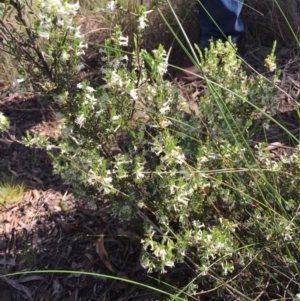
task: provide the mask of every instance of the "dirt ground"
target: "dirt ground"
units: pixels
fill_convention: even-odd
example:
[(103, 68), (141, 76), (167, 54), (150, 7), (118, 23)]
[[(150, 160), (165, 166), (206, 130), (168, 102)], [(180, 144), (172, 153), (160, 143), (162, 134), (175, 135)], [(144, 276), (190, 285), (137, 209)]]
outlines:
[[(147, 275), (140, 265), (139, 260), (140, 254), (139, 233), (129, 225), (121, 224), (109, 215), (109, 206), (104, 202), (92, 203), (77, 199), (69, 192), (69, 186), (64, 184), (59, 176), (53, 173), (51, 159), (44, 149), (37, 148), (31, 149), (23, 145), (20, 141), (26, 132), (46, 135), (51, 137), (57, 133), (58, 125), (50, 105), (42, 97), (30, 95), (20, 95), (17, 90), (0, 91), (0, 111), (9, 118), (11, 126), (8, 133), (0, 133), (0, 177), (13, 176), (25, 182), (27, 188), (22, 200), (19, 204), (9, 207), (0, 205), (0, 274), (39, 270), (80, 271), (87, 274), (53, 273), (35, 273), (8, 277), (0, 281), (0, 301), (19, 301), (23, 300), (52, 301), (58, 300), (65, 301), (88, 300), (108, 301), (135, 300), (163, 300), (163, 296), (146, 288), (128, 283), (133, 280), (142, 284), (158, 287), (157, 283)], [(300, 101), (300, 86), (299, 59), (291, 49), (281, 49), (278, 54), (278, 65), (283, 71), (279, 85), (278, 100), (278, 113), (275, 117), (279, 122), (284, 124), (295, 136), (299, 138), (299, 117), (295, 109), (295, 100)], [(272, 123), (267, 133), (271, 151), (275, 157), (292, 149), (293, 145), (278, 126)], [(175, 284), (184, 283), (189, 277), (190, 272), (187, 265), (175, 268), (160, 279)], [(244, 58), (256, 71), (263, 72), (261, 56), (270, 49), (256, 49), (251, 47), (251, 52), (246, 53)], [(201, 99), (193, 99), (194, 92), (205, 88), (205, 82), (195, 82), (190, 84), (181, 83), (181, 89), (189, 102), (196, 102), (201, 108)], [(89, 57), (90, 68), (85, 72), (94, 83), (101, 82), (99, 78), (97, 54)], [(125, 282), (106, 278), (105, 275), (121, 277)], [(259, 130), (256, 138), (260, 140)], [(160, 283), (159, 288), (165, 288)]]

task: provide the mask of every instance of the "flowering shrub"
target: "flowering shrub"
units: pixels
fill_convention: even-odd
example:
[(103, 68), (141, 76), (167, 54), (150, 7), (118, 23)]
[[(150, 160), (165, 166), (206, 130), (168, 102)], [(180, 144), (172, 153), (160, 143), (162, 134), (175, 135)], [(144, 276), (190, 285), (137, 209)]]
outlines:
[[(206, 121), (210, 128), (212, 135), (226, 135), (226, 139), (233, 139), (244, 138), (248, 131), (253, 119), (253, 114), (263, 113), (273, 115), (275, 114), (277, 107), (277, 103), (276, 99), (277, 95), (276, 83), (280, 74), (278, 70), (270, 83), (261, 75), (255, 77), (248, 77), (245, 71), (242, 70), (242, 65), (241, 60), (236, 58), (236, 46), (226, 42), (224, 47), (223, 43), (211, 44), (210, 50), (206, 49), (205, 54), (206, 60), (202, 60), (202, 68), (205, 76), (212, 79), (214, 83), (209, 86), (210, 93), (201, 98), (201, 109), (199, 112), (202, 118), (209, 116)], [(276, 71), (276, 66), (274, 53), (276, 44), (275, 43), (271, 54), (266, 60), (266, 65), (270, 71)], [(232, 135), (235, 133), (239, 133), (239, 135)]]
[[(54, 90), (60, 91), (64, 86), (70, 89), (76, 78), (78, 72), (83, 66), (80, 62), (80, 56), (84, 54), (84, 50), (87, 46), (80, 32), (80, 27), (73, 24), (73, 18), (76, 14), (79, 8), (79, 3), (72, 4), (65, 0), (37, 0), (31, 5), (28, 1), (20, 0), (2, 0), (0, 3), (0, 32), (2, 40), (1, 45), (1, 50), (10, 53), (17, 60), (20, 77), (19, 81), (28, 89), (44, 93)], [(16, 16), (17, 22), (11, 22), (10, 15)]]
[[(206, 51), (205, 60), (201, 59), (201, 65), (208, 82), (207, 93), (200, 99), (199, 114), (193, 113), (188, 121), (183, 118), (187, 104), (176, 85), (164, 79), (168, 64), (166, 53), (162, 46), (150, 53), (141, 48), (139, 40), (147, 23), (147, 9), (141, 5), (137, 18), (137, 33), (133, 42), (134, 48), (130, 55), (122, 49), (128, 45), (128, 38), (123, 36), (120, 26), (115, 26), (112, 38), (105, 41), (105, 47), (101, 48), (103, 66), (101, 70), (106, 84), (93, 88), (89, 82), (80, 82), (70, 90), (67, 82), (63, 79), (59, 85), (60, 90), (55, 99), (61, 106), (60, 118), (65, 119), (59, 140), (60, 153), (54, 156), (54, 168), (80, 197), (96, 200), (102, 198), (109, 199), (113, 207), (112, 214), (125, 222), (141, 218), (143, 222), (143, 249), (141, 265), (150, 272), (157, 271), (165, 272), (176, 264), (187, 259), (199, 268), (198, 284), (205, 283), (207, 276), (216, 281), (227, 281), (233, 274), (238, 275), (248, 268), (253, 278), (252, 289), (266, 282), (264, 270), (259, 263), (283, 262), (290, 265), (291, 270), (296, 269), (291, 259), (300, 246), (296, 202), (299, 197), (298, 187), (300, 183), (299, 150), (291, 157), (282, 157), (280, 162), (272, 161), (264, 144), (258, 144), (255, 152), (251, 149), (247, 141), (251, 136), (250, 126), (256, 113), (274, 113), (276, 91), (274, 87), (279, 75), (274, 74), (273, 83), (260, 76), (251, 79), (246, 75), (236, 54), (236, 49), (229, 44), (218, 42)], [(42, 26), (40, 21), (30, 29), (36, 33), (35, 39), (41, 38), (46, 40), (47, 49), (52, 49), (47, 55), (60, 60), (58, 70), (63, 71), (67, 65), (70, 79), (79, 69), (79, 56), (84, 46), (78, 28), (73, 27), (70, 19), (77, 10), (77, 6), (68, 6), (66, 1), (38, 3), (40, 13), (48, 18)], [(74, 30), (77, 34), (75, 46), (65, 48), (64, 54), (59, 43), (44, 31), (48, 27), (67, 32)], [(274, 52), (267, 59), (266, 64), (274, 69)], [(46, 69), (40, 68), (38, 72), (49, 77)], [(114, 2), (109, 2), (108, 10), (114, 11)], [(72, 59), (75, 65), (67, 64)]]
[[(201, 272), (205, 276), (211, 269), (226, 275), (238, 266), (244, 266), (246, 253), (235, 234), (246, 227), (254, 233), (258, 230), (255, 223), (249, 224), (256, 215), (257, 203), (263, 208), (270, 206), (270, 198), (280, 197), (274, 193), (275, 181), (274, 172), (283, 172), (288, 165), (270, 161), (269, 154), (262, 150), (264, 146), (259, 146), (258, 157), (254, 156), (253, 152), (245, 142), (253, 117), (259, 112), (274, 112), (276, 91), (273, 84), (262, 77), (248, 79), (232, 46), (218, 42), (206, 53), (206, 60), (201, 63), (206, 75), (214, 81), (200, 101), (200, 115), (194, 114), (188, 122), (183, 119), (186, 103), (175, 85), (163, 79), (167, 66), (166, 54), (162, 46), (150, 53), (140, 48), (138, 41), (130, 57), (122, 51), (122, 47), (127, 45), (128, 39), (122, 35), (121, 28), (116, 25), (112, 39), (106, 40), (104, 48), (100, 49), (104, 65), (101, 69), (107, 84), (94, 88), (87, 82), (79, 83), (76, 97), (68, 101), (64, 110), (66, 121), (62, 134), (61, 153), (56, 159), (55, 167), (65, 180), (73, 184), (77, 194), (85, 198), (109, 197), (113, 206), (113, 214), (123, 221), (130, 221), (141, 216), (145, 219), (142, 264), (150, 272), (156, 270), (163, 271), (190, 256), (199, 264)], [(288, 226), (288, 233), (270, 224), (266, 229), (272, 229), (276, 238), (280, 234), (281, 239), (286, 242), (287, 237), (291, 237), (293, 225), (288, 222), (287, 216), (279, 216), (272, 222)], [(205, 120), (207, 133), (203, 136), (201, 120)], [(263, 185), (259, 183), (257, 177), (261, 178)], [(268, 232), (264, 238), (271, 239)], [(245, 238), (245, 244), (250, 242)]]

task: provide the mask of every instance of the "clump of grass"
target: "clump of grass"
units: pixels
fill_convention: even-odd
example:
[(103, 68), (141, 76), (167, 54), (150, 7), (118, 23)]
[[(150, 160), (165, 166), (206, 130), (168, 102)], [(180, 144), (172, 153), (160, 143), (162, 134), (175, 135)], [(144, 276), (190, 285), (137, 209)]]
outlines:
[(65, 199), (63, 198), (62, 198), (59, 203), (60, 208), (61, 206), (62, 211), (67, 211), (68, 209), (68, 205)]
[(118, 14), (113, 14), (108, 8), (108, 4), (112, 1), (106, 0), (102, 1), (96, 0), (83, 0), (81, 3), (81, 8), (79, 13), (77, 17), (77, 22), (82, 24), (82, 30), (86, 38), (90, 43), (92, 45), (101, 44), (105, 38), (111, 36), (112, 30), (115, 25), (121, 25), (124, 30), (124, 34), (131, 36), (133, 35), (134, 25), (135, 22), (133, 13), (137, 10), (142, 1), (133, 0), (123, 1), (118, 1), (117, 5), (123, 9), (118, 10)]
[(297, 0), (291, 0), (287, 1), (283, 0), (268, 0), (264, 1), (250, 0), (245, 5), (243, 11), (243, 20), (245, 21), (247, 28), (247, 41), (253, 42), (267, 46), (272, 45), (273, 41), (276, 40), (279, 46), (290, 46), (296, 43), (295, 37), (299, 38), (299, 22), (300, 2)]
[(0, 182), (0, 205), (8, 206), (11, 205), (15, 204), (21, 201), (22, 201), (23, 196), (25, 189), (25, 184), (22, 182), (13, 178), (9, 178), (1, 181)]
[[(147, 0), (130, 0), (126, 1), (122, 0), (117, 2), (122, 9), (115, 10), (113, 14), (106, 8), (110, 0), (82, 0), (81, 7), (77, 20), (78, 23), (82, 24), (82, 30), (92, 50), (95, 46), (97, 50), (105, 39), (111, 36), (113, 28), (117, 25), (121, 25), (124, 36), (129, 36), (130, 46), (133, 42), (134, 31), (137, 24), (137, 20), (136, 13), (140, 4), (145, 5), (148, 11), (152, 11), (148, 18), (149, 23), (143, 34), (143, 38), (140, 42), (147, 51), (151, 51), (157, 48), (161, 43), (167, 50), (172, 49), (170, 60), (173, 64), (182, 58), (177, 56), (182, 54), (180, 47), (174, 38), (165, 22), (157, 11), (153, 1)], [(199, 27), (197, 7), (197, 2), (192, 2), (187, 4), (185, 0), (174, 0), (172, 3), (174, 9), (177, 13), (177, 17), (185, 30), (188, 37), (192, 44), (198, 42), (199, 32)], [(167, 4), (162, 2), (159, 7), (168, 23), (180, 38), (186, 46), (185, 39), (181, 32), (179, 25)]]

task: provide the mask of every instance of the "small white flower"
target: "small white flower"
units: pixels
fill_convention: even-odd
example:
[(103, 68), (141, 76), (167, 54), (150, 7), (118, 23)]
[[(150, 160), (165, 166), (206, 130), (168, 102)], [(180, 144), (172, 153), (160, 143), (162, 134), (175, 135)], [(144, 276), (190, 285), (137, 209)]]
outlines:
[(86, 43), (80, 42), (79, 47), (80, 49), (84, 48), (88, 48), (88, 44)]
[(146, 19), (147, 13), (148, 15), (151, 11), (152, 13), (152, 10), (150, 10), (146, 12), (141, 15), (138, 20), (139, 22), (139, 29), (144, 29), (147, 25), (147, 17)]
[(145, 176), (142, 172), (138, 171), (136, 175), (137, 178), (140, 179), (144, 178)]
[(93, 92), (95, 92), (95, 89), (89, 86), (87, 88), (86, 86), (86, 91), (90, 93)]
[(65, 92), (64, 92), (58, 95), (54, 95), (53, 97), (56, 103), (57, 102), (59, 104), (65, 104), (68, 98), (69, 94), (69, 92), (67, 91)]
[(170, 193), (172, 196), (175, 192), (175, 188), (177, 190), (179, 187), (175, 185), (171, 185), (170, 188)]
[(51, 56), (47, 54), (43, 51), (42, 50), (42, 55), (45, 60), (52, 60), (52, 56)]
[(177, 198), (177, 201), (182, 204), (187, 205), (189, 200), (188, 198), (181, 195), (180, 194)]
[(129, 56), (125, 55), (119, 59), (122, 60), (128, 61), (128, 57)]
[(114, 11), (116, 7), (116, 5), (115, 1), (110, 1), (107, 6), (107, 9), (111, 11)]
[(171, 121), (167, 119), (163, 119), (160, 123), (160, 126), (163, 128), (165, 128), (172, 124), (172, 122)]
[(163, 107), (159, 109), (159, 112), (162, 114), (164, 114), (170, 110), (170, 108), (167, 104), (166, 106), (164, 105)]
[(145, 177), (144, 173), (143, 172), (144, 168), (141, 164), (137, 164), (139, 165), (139, 169), (136, 171), (136, 175), (137, 179), (141, 179)]
[(166, 73), (167, 73), (167, 71), (168, 63), (162, 63), (158, 65), (157, 68), (158, 73), (162, 76)]
[(25, 78), (20, 78), (16, 79), (17, 83), (19, 84), (25, 81)]
[(80, 31), (81, 30), (81, 26), (82, 25), (78, 26), (75, 28), (75, 32), (74, 36), (77, 38), (83, 38), (83, 36)]
[(83, 87), (82, 83), (78, 83), (77, 86), (78, 89), (83, 89)]
[(48, 39), (50, 38), (50, 34), (47, 32), (41, 31), (36, 32), (38, 33), (39, 37), (43, 38)]
[(146, 26), (145, 17), (144, 16), (140, 16), (138, 20), (139, 22), (139, 26), (137, 26), (141, 29), (144, 29)]
[(106, 75), (105, 74), (107, 73), (107, 71), (102, 65), (100, 69), (100, 70), (102, 74)]
[(128, 46), (129, 37), (127, 36), (128, 37), (120, 36), (119, 43), (120, 46)]
[(181, 164), (185, 162), (185, 156), (184, 154), (180, 154), (178, 151), (172, 150), (171, 152), (171, 156), (176, 159), (176, 163)]
[(77, 71), (80, 71), (84, 69), (85, 68), (84, 64), (80, 63), (80, 64), (76, 66)]
[(162, 249), (160, 250), (158, 249), (153, 252), (155, 256), (159, 257), (163, 260), (165, 260), (165, 258), (167, 254), (166, 250)]
[(204, 241), (208, 243), (209, 241), (210, 243), (212, 239), (212, 235), (210, 234), (208, 234), (204, 240)]
[(113, 84), (113, 85), (122, 87), (123, 86), (123, 82), (121, 77), (118, 75), (116, 71), (114, 71), (110, 74), (112, 75), (111, 80), (111, 84)]
[(61, 112), (60, 114), (59, 112), (55, 114), (56, 118), (56, 120), (61, 120), (65, 118), (65, 117)]
[(85, 51), (83, 50), (76, 52), (76, 56), (79, 56), (77, 57), (84, 55), (85, 53)]
[(167, 72), (168, 64), (167, 54), (165, 50), (157, 49), (152, 51), (156, 60), (160, 63), (157, 64), (157, 69), (158, 73), (162, 76)]
[(170, 267), (174, 267), (175, 266), (173, 261), (169, 261), (171, 260), (165, 262), (166, 267), (167, 266)]
[(164, 150), (160, 147), (157, 146), (157, 145), (151, 148), (152, 153), (153, 151), (158, 157), (163, 151)]
[(63, 51), (61, 55), (62, 61), (65, 62), (69, 60), (70, 55), (65, 51)]
[(67, 17), (66, 19), (64, 15), (59, 15), (57, 16), (57, 20), (56, 24), (59, 26), (64, 26), (65, 24), (65, 23), (67, 24), (71, 22), (68, 22), (68, 21)]
[(184, 256), (186, 255), (186, 249), (184, 247), (180, 247), (177, 252), (181, 255)]
[(109, 66), (112, 67), (113, 70), (117, 70), (119, 68), (120, 64), (120, 60), (119, 60), (115, 58), (116, 59), (113, 59), (110, 63), (109, 61)]
[(85, 116), (82, 114), (78, 116), (75, 121), (80, 127), (82, 127), (85, 121)]
[(103, 181), (105, 184), (109, 184), (112, 183), (112, 177), (107, 177), (106, 178), (105, 177)]
[(97, 100), (93, 95), (87, 94), (84, 96), (93, 103), (97, 101)]
[(137, 94), (138, 90), (139, 89), (134, 89), (130, 90), (130, 93), (129, 93), (132, 99), (134, 100), (138, 100), (138, 92)]
[(76, 15), (76, 14), (80, 7), (79, 4), (78, 0), (76, 3), (72, 4), (71, 4), (67, 2), (65, 2), (64, 6), (65, 12), (69, 14)]

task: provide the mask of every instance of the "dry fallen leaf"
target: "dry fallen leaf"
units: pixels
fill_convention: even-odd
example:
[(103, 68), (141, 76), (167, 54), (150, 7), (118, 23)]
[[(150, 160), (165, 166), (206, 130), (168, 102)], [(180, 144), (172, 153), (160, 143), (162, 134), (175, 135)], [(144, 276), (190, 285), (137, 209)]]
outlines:
[(3, 301), (12, 301), (12, 297), (13, 293), (11, 288), (8, 286), (4, 284), (0, 283), (0, 300)]
[(40, 300), (38, 301), (50, 301), (51, 300), (50, 297), (51, 299), (51, 294), (49, 290), (46, 290), (40, 298)]
[(15, 259), (16, 258), (10, 258), (6, 259), (5, 257), (1, 259), (0, 260), (0, 265), (5, 265), (3, 266), (9, 265), (14, 266), (16, 264)]
[(80, 222), (81, 221), (77, 220), (73, 223), (69, 224), (64, 222), (59, 219), (54, 219), (61, 227), (66, 233), (71, 233), (75, 231), (79, 228), (80, 224)]
[(55, 295), (60, 296), (64, 290), (63, 286), (61, 284), (58, 279), (55, 278), (53, 281), (52, 290), (52, 295)]
[(116, 273), (115, 269), (114, 268), (110, 262), (109, 262), (108, 258), (108, 254), (105, 248), (104, 243), (104, 236), (100, 236), (98, 240), (97, 241), (96, 247), (96, 251), (102, 261), (105, 265), (112, 273)]
[(141, 237), (135, 233), (130, 231), (126, 231), (121, 228), (118, 228), (117, 231), (120, 236), (124, 236), (129, 238), (129, 239), (140, 242), (141, 241)]
[(18, 283), (25, 283), (31, 281), (44, 281), (45, 279), (45, 278), (39, 275), (28, 275), (30, 276), (25, 276), (19, 279), (18, 278)]
[(28, 299), (28, 300), (33, 301), (32, 294), (29, 288), (23, 285), (18, 283), (18, 281), (10, 279), (5, 279), (7, 283), (15, 289), (19, 291), (21, 291), (25, 293), (27, 295)]
[(41, 194), (37, 189), (33, 189), (32, 192), (34, 198), (34, 202), (35, 200), (36, 202), (41, 198)]
[(13, 142), (12, 140), (8, 140), (7, 138), (0, 138), (0, 142), (6, 144), (9, 148)]
[(26, 224), (19, 220), (18, 223), (18, 224), (22, 229), (26, 229), (28, 233), (29, 232), (30, 232), (32, 228), (33, 225)]
[(75, 289), (69, 297), (67, 301), (74, 301), (78, 300), (78, 294), (79, 290), (80, 289), (76, 288)]

